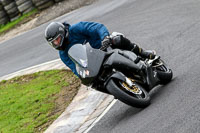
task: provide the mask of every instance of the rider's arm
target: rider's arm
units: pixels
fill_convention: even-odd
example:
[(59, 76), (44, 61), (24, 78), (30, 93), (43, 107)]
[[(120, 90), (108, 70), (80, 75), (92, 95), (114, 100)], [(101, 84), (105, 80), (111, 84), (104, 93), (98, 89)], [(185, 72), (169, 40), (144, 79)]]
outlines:
[(60, 57), (64, 64), (70, 68), (74, 74), (78, 76), (79, 78), (78, 72), (77, 74), (76, 68), (74, 63), (68, 56), (61, 52), (59, 52)]
[(105, 37), (109, 35), (108, 29), (102, 24), (94, 22), (80, 22), (76, 24), (75, 24), (77, 29), (83, 34), (90, 37), (91, 38), (98, 38), (102, 41)]
[(82, 31), (82, 32), (87, 34), (91, 37), (98, 36), (100, 37), (101, 41), (107, 36), (109, 35), (108, 29), (102, 24), (94, 22), (82, 22), (83, 27), (84, 27)]

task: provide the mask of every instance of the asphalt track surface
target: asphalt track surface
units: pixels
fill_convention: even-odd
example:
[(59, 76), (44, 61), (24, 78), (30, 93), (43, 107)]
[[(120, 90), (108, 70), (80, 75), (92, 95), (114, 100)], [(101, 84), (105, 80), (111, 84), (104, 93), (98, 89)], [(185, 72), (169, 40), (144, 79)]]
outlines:
[[(164, 86), (159, 86), (152, 91), (152, 104), (144, 109), (139, 109), (128, 106), (118, 101), (109, 111), (89, 132), (92, 133), (196, 133), (200, 132), (200, 62), (200, 0), (114, 0), (100, 0), (100, 1), (90, 6), (85, 7), (68, 14), (57, 19), (59, 21), (67, 20), (71, 23), (75, 23), (82, 20), (85, 21), (95, 21), (106, 24), (110, 32), (115, 31), (122, 32), (133, 41), (140, 44), (143, 48), (150, 49), (155, 49), (160, 56), (165, 60), (172, 69), (174, 73), (174, 78), (172, 82)], [(47, 23), (37, 28), (3, 43), (0, 44), (0, 76), (6, 75), (15, 71), (58, 58), (57, 52), (45, 45), (47, 45), (43, 37), (44, 29), (47, 25)]]

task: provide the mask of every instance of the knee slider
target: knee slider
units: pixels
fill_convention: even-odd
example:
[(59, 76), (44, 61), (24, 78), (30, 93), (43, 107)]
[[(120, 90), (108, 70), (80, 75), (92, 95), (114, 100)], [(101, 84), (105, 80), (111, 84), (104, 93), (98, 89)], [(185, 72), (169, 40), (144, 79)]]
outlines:
[(119, 36), (114, 36), (112, 39), (112, 44), (117, 47), (120, 47), (121, 46), (121, 42), (122, 38), (121, 40), (122, 36), (118, 35)]

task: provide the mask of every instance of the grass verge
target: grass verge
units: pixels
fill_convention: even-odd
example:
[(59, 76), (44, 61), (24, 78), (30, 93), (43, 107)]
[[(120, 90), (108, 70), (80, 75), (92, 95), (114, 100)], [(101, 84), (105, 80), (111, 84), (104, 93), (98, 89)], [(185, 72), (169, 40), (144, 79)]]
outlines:
[(30, 17), (34, 15), (39, 11), (36, 9), (33, 10), (21, 16), (17, 19), (4, 25), (0, 25), (0, 34), (2, 34), (8, 31), (14, 27), (24, 22), (24, 21), (28, 21), (33, 17)]
[(45, 71), (23, 76), (14, 78), (10, 80), (0, 82), (0, 133), (19, 133), (44, 132), (47, 127), (62, 113), (72, 100), (76, 94), (80, 85), (80, 81), (71, 71), (65, 70), (52, 70), (50, 71)]

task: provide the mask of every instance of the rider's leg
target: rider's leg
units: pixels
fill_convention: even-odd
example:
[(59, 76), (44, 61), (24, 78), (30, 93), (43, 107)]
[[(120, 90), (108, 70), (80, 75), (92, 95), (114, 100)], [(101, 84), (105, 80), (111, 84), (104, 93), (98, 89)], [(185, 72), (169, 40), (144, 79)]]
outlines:
[(129, 50), (133, 52), (137, 55), (141, 56), (142, 58), (146, 58), (153, 59), (155, 56), (155, 52), (150, 50), (144, 50), (137, 45), (138, 44), (133, 43), (128, 39), (122, 35), (115, 35), (117, 36), (113, 36), (112, 39), (112, 48), (117, 48), (125, 50)]

